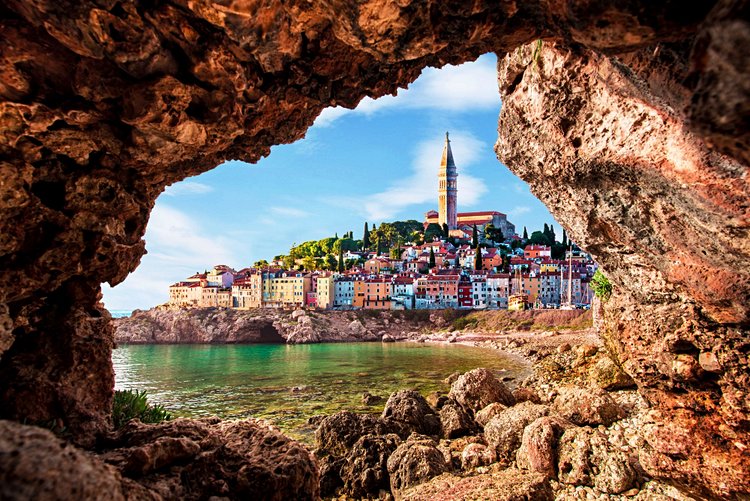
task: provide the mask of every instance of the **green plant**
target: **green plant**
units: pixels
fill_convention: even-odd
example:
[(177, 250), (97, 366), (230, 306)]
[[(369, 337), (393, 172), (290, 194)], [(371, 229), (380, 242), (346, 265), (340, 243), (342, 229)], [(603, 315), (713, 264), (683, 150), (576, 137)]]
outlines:
[(453, 330), (462, 330), (466, 328), (475, 328), (478, 324), (478, 319), (473, 317), (461, 317), (456, 319), (452, 322), (452, 326)]
[(147, 395), (146, 391), (132, 390), (116, 390), (114, 395), (113, 410), (112, 414), (115, 429), (120, 428), (132, 419), (136, 418), (145, 423), (159, 423), (163, 421), (172, 419), (171, 415), (162, 405), (150, 405), (147, 400)]
[(590, 284), (592, 289), (597, 297), (599, 297), (602, 301), (606, 301), (610, 298), (612, 291), (612, 285), (607, 278), (601, 271), (602, 270), (597, 269), (591, 280)]
[(536, 44), (532, 55), (532, 59), (535, 67), (537, 66), (538, 62), (541, 52), (543, 44), (542, 39), (537, 39)]

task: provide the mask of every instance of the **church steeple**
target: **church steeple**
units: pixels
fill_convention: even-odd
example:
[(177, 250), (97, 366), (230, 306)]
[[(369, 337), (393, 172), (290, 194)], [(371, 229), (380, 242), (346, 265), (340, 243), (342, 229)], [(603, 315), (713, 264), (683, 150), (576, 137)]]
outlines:
[(450, 231), (457, 228), (457, 170), (450, 145), (449, 133), (446, 131), (446, 137), (440, 165), (439, 176), (439, 225), (447, 224)]

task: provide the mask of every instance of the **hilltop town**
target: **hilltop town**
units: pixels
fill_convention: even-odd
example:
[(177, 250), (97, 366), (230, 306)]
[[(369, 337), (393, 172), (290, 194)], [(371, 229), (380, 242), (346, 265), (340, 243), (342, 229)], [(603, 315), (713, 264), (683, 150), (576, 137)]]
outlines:
[(415, 220), (382, 223), (379, 228), (365, 223), (362, 240), (354, 240), (352, 230), (346, 234), (293, 246), (288, 255), (277, 256), (271, 261), (258, 261), (251, 267), (236, 270), (225, 265), (218, 265), (202, 273), (197, 273), (169, 287), (169, 305), (175, 307), (211, 307), (245, 309), (265, 308), (378, 309), (470, 309), (587, 308), (593, 296), (590, 284), (597, 267), (590, 257), (572, 244), (563, 231), (562, 242), (558, 242), (551, 225), (528, 236), (526, 228), (520, 237), (504, 213), (493, 211), (457, 213), (457, 172), (447, 132), (439, 171), (439, 210), (426, 212), (423, 224)]

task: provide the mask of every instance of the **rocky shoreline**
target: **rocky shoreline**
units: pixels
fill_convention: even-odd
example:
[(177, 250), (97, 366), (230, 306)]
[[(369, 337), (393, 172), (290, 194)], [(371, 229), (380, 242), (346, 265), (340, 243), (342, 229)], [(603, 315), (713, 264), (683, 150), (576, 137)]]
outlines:
[[(504, 500), (693, 500), (707, 496), (663, 472), (651, 444), (669, 439), (675, 448), (690, 437), (660, 436), (648, 401), (635, 389), (635, 384), (608, 355), (593, 329), (561, 330), (562, 324), (528, 330), (540, 320), (516, 315), (514, 324), (492, 312), (457, 321), (434, 311), (421, 318), (406, 319), (390, 312), (358, 317), (356, 312), (338, 312), (325, 318), (314, 313), (274, 313), (277, 317), (225, 315), (221, 312), (180, 312), (151, 310), (118, 322), (118, 342), (146, 342), (142, 334), (149, 325), (163, 325), (151, 338), (163, 342), (247, 342), (250, 323), (275, 325), (282, 342), (387, 341), (399, 339), (432, 343), (458, 343), (501, 350), (529, 361), (529, 374), (522, 380), (504, 381), (482, 368), (448, 377), (449, 392), (426, 395), (405, 388), (389, 396), (382, 414), (343, 412), (311, 419), (316, 431), (313, 451), (260, 420), (179, 419), (154, 425), (132, 421), (122, 429), (102, 436), (92, 451), (79, 450), (44, 429), (0, 421), (0, 460), (12, 458), (14, 476), (1, 479), (0, 492), (18, 499), (16, 489), (32, 485), (45, 489), (46, 499), (70, 498), (75, 493), (106, 493), (115, 499), (241, 499), (361, 499), (446, 501), (483, 499)], [(387, 396), (363, 392), (363, 403), (381, 401)], [(213, 335), (229, 323), (235, 326), (220, 337)], [(314, 338), (300, 333), (323, 325)], [(523, 326), (515, 330), (497, 329), (502, 326)], [(363, 328), (347, 329), (356, 320)], [(30, 498), (42, 491), (26, 492)], [(42, 457), (28, 453), (42, 450)], [(16, 436), (20, 441), (1, 438)]]
[[(279, 342), (390, 341), (402, 340), (432, 343), (454, 343), (503, 350), (531, 363), (526, 379), (504, 383), (483, 368), (450, 377), (451, 389), (447, 394), (434, 393), (427, 396), (405, 389), (390, 395), (382, 414), (358, 414), (346, 411), (312, 420), (317, 427), (314, 455), (318, 470), (320, 494), (324, 499), (454, 500), (459, 499), (540, 499), (689, 500), (694, 498), (661, 478), (657, 465), (649, 454), (650, 405), (635, 389), (634, 382), (610, 359), (593, 329), (571, 330), (488, 330), (481, 320), (460, 330), (433, 311), (426, 317), (406, 319), (387, 311), (365, 317), (349, 311), (330, 314), (275, 312), (258, 315), (228, 315), (224, 312), (150, 311), (118, 323), (118, 342), (140, 342), (136, 333), (155, 322), (165, 327), (153, 331), (158, 342), (247, 342), (250, 325), (272, 325), (279, 335)], [(207, 326), (214, 325), (217, 332), (231, 324), (220, 339)], [(386, 396), (363, 393), (364, 400), (379, 400)], [(310, 328), (316, 329), (315, 337), (304, 333)], [(170, 425), (156, 425), (153, 429), (166, 428)]]

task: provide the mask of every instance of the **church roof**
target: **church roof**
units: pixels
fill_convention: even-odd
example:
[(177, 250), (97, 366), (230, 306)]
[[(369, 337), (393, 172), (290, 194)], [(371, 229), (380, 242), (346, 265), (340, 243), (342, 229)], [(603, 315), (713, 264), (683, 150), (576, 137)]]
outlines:
[(443, 151), (440, 165), (441, 171), (445, 168), (451, 175), (456, 175), (456, 166), (453, 157), (452, 151), (450, 145), (449, 135), (446, 131), (446, 136), (445, 145)]

